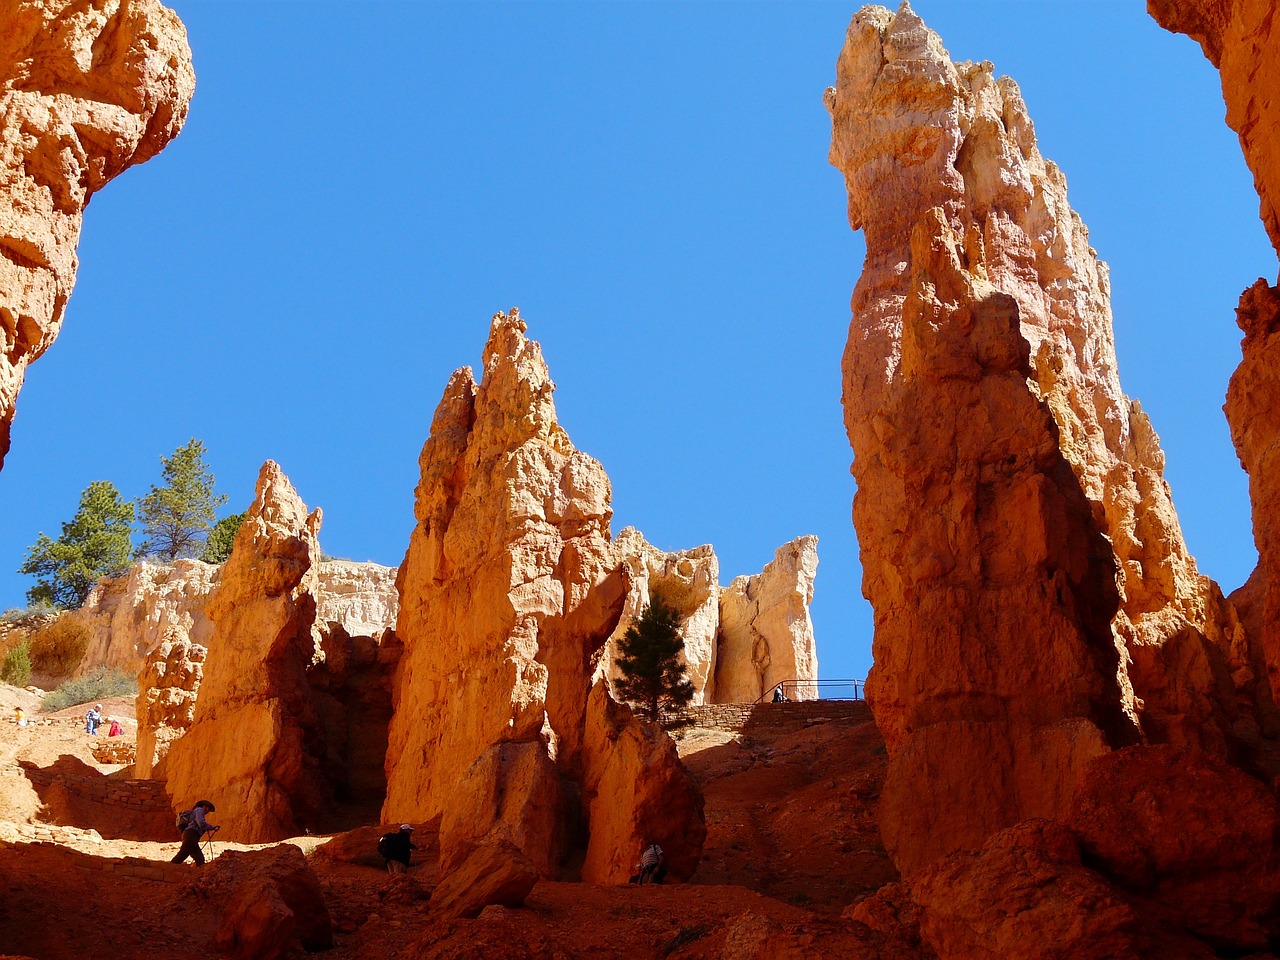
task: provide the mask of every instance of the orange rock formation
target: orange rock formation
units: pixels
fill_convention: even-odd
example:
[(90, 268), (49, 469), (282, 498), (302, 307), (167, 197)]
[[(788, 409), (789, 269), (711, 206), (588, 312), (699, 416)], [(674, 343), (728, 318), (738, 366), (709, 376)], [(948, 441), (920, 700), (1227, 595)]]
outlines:
[(321, 518), (318, 510), (310, 514), (278, 466), (270, 460), (261, 469), (254, 502), (237, 535), (219, 585), (206, 607), (214, 628), (191, 729), (171, 746), (167, 761), (169, 792), (179, 805), (205, 796), (216, 804), (228, 838), (252, 843), (296, 835), (322, 811), (328, 791), (318, 771), (324, 751), (318, 714), (305, 677), (307, 669), (320, 658), (313, 626), (316, 609), (314, 587), (319, 550), (316, 538)]
[[(1236, 320), (1244, 333), (1241, 364), (1232, 377), (1225, 408), (1237, 453), (1250, 479), (1254, 537), (1260, 560), (1247, 589), (1233, 595), (1246, 619), (1256, 624), (1273, 690), (1280, 687), (1280, 578), (1273, 572), (1280, 568), (1280, 468), (1274, 455), (1280, 430), (1280, 378), (1280, 288), (1260, 279), (1241, 294)], [(1264, 0), (1148, 0), (1148, 11), (1164, 28), (1192, 36), (1220, 73), (1228, 126), (1237, 132), (1260, 199), (1260, 216), (1274, 247), (1280, 255), (1280, 104), (1280, 28), (1272, 1)]]
[[(1092, 757), (1136, 739), (1195, 745), (1224, 756), (1256, 729), (1237, 705), (1258, 695), (1247, 636), (1214, 583), (1199, 575), (1186, 549), (1162, 472), (1165, 460), (1148, 419), (1120, 389), (1112, 340), (1108, 275), (1066, 199), (1065, 177), (1036, 148), (1033, 127), (1014, 81), (994, 78), (991, 64), (952, 63), (940, 41), (904, 3), (898, 14), (870, 6), (853, 18), (827, 100), (833, 123), (831, 161), (846, 177), (851, 225), (867, 234), (867, 259), (853, 296), (853, 322), (844, 361), (846, 427), (856, 453), (854, 517), (862, 547), (864, 589), (876, 614), (875, 661), (867, 691), (893, 757), (882, 809), (886, 843), (903, 869), (919, 866), (950, 850), (976, 847), (994, 830), (1032, 816), (1063, 817), (1079, 769)], [(937, 805), (925, 810), (915, 800), (926, 782)], [(975, 771), (1001, 768), (998, 780)]]
[(127, 168), (156, 156), (177, 134), (184, 124), (195, 81), (185, 29), (174, 13), (154, 0), (104, 0), (92, 4), (67, 0), (0, 0), (0, 19), (6, 26), (0, 38), (0, 467), (8, 450), (16, 400), (28, 365), (47, 350), (58, 334), (75, 280), (76, 252), (84, 209), (93, 193)]
[[(584, 824), (589, 863), (634, 858), (638, 850), (601, 850), (625, 832), (602, 828), (588, 790), (614, 761), (612, 746), (584, 750), (590, 695), (602, 648), (621, 616), (626, 588), (609, 536), (610, 484), (599, 462), (573, 448), (555, 414), (550, 377), (538, 344), (525, 337), (526, 326), (515, 311), (494, 316), (479, 385), (468, 367), (456, 371), (448, 383), (421, 456), (415, 528), (398, 578), (402, 604), (396, 632), (405, 645), (387, 754), (386, 821), (426, 821), (446, 813), (441, 836), (442, 857), (458, 869), (492, 843), (512, 843), (544, 873), (556, 874), (566, 851), (563, 822)], [(694, 809), (695, 803), (673, 795), (650, 811), (659, 818)], [(475, 798), (502, 796), (498, 809), (466, 807)], [(697, 792), (688, 778), (668, 780), (667, 790)]]
[(136, 709), (137, 729), (137, 746), (134, 776), (141, 779), (162, 778), (157, 769), (167, 755), (172, 743), (183, 735), (194, 721), (196, 702), (208, 648), (178, 636), (164, 641), (149, 654), (138, 679), (139, 690)]

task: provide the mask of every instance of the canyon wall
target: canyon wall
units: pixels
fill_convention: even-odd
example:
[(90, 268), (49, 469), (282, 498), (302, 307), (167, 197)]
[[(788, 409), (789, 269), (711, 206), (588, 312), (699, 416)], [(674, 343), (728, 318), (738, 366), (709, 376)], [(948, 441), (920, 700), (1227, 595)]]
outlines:
[[(146, 659), (165, 639), (180, 638), (207, 646), (214, 630), (205, 608), (220, 580), (222, 567), (184, 558), (172, 564), (141, 561), (121, 576), (100, 580), (80, 608), (67, 614), (85, 626), (90, 641), (78, 672), (85, 673), (104, 667), (137, 673)], [(347, 636), (380, 637), (394, 625), (399, 603), (395, 585), (396, 569), (369, 562), (334, 560), (319, 562), (315, 584), (316, 620), (321, 632), (344, 631)]]
[(153, 0), (106, 0), (91, 4), (66, 0), (0, 0), (0, 21), (6, 26), (0, 38), (0, 468), (9, 447), (16, 402), (28, 365), (49, 349), (61, 327), (77, 270), (76, 252), (84, 210), (92, 194), (125, 170), (158, 154), (181, 130), (196, 83), (185, 29), (175, 13)]
[[(479, 384), (468, 367), (455, 371), (446, 387), (421, 456), (413, 535), (398, 577), (401, 602), (396, 634), (404, 644), (386, 761), (387, 791), (383, 820), (419, 822), (441, 816), (441, 862), (446, 871), (466, 875), (470, 859), (497, 844), (510, 844), (547, 876), (564, 874), (574, 849), (585, 849), (588, 864), (603, 864), (592, 880), (638, 852), (602, 848), (631, 840), (632, 829), (607, 829), (591, 797), (634, 741), (619, 731), (587, 741), (588, 705), (604, 646), (622, 614), (628, 586), (609, 535), (611, 485), (600, 463), (575, 449), (555, 415), (552, 383), (538, 344), (525, 336), (526, 325), (515, 310), (493, 317)], [(648, 833), (644, 818), (697, 809), (698, 823), (681, 825), (694, 838), (701, 826), (698, 790), (676, 759), (678, 774), (661, 780), (665, 802), (647, 803), (637, 829)], [(639, 723), (601, 688), (594, 702), (626, 729)], [(626, 818), (625, 810), (608, 810), (610, 819)]]
[[(1255, 624), (1272, 689), (1280, 688), (1280, 583), (1274, 572), (1280, 568), (1280, 468), (1276, 440), (1280, 430), (1280, 287), (1260, 278), (1241, 295), (1236, 320), (1243, 332), (1241, 364), (1231, 378), (1225, 409), (1238, 455), (1249, 477), (1254, 537), (1260, 560), (1247, 588), (1232, 595), (1246, 619)], [(1280, 168), (1280, 28), (1272, 1), (1264, 0), (1148, 0), (1148, 11), (1166, 29), (1187, 34), (1199, 43), (1206, 56), (1220, 72), (1227, 124), (1236, 132), (1260, 199), (1260, 216), (1273, 246), (1280, 255)]]
[[(846, 428), (856, 455), (854, 519), (861, 543), (865, 593), (875, 610), (874, 666), (866, 689), (892, 757), (881, 813), (886, 842), (901, 868), (921, 865), (950, 850), (975, 847), (993, 831), (1031, 816), (1063, 817), (1079, 769), (1107, 749), (1140, 740), (1194, 745), (1225, 757), (1255, 732), (1251, 710), (1257, 691), (1247, 636), (1215, 585), (1196, 572), (1173, 511), (1157, 437), (1145, 415), (1120, 389), (1113, 346), (1107, 270), (1090, 246), (1084, 225), (1067, 204), (1065, 177), (1038, 152), (1028, 111), (1013, 80), (995, 77), (991, 63), (952, 63), (939, 39), (904, 2), (896, 15), (881, 7), (865, 7), (851, 22), (826, 101), (834, 122), (830, 161), (845, 175), (851, 227), (865, 231), (868, 255), (852, 299), (853, 320), (843, 362)], [(935, 803), (926, 809), (914, 799), (926, 786)], [(996, 766), (1005, 771), (999, 781), (979, 773)]]

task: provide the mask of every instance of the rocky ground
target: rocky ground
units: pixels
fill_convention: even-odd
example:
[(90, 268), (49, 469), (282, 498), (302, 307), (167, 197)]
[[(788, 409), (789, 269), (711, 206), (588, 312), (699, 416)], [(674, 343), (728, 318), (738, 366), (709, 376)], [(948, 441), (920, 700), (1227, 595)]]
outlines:
[[(819, 718), (762, 705), (741, 733), (693, 728), (682, 738), (681, 753), (705, 792), (708, 834), (703, 861), (691, 884), (637, 887), (541, 882), (522, 908), (488, 907), (477, 920), (441, 920), (431, 912), (431, 895), (437, 880), (431, 824), (418, 828), (419, 864), (407, 877), (389, 877), (373, 851), (380, 826), (364, 825), (332, 837), (299, 837), (287, 842), (300, 850), (318, 881), (334, 930), (333, 957), (461, 958), (696, 957), (808, 956), (818, 949), (863, 956), (877, 955), (866, 929), (840, 919), (843, 909), (897, 877), (878, 839), (871, 813), (885, 766), (884, 747), (864, 705), (851, 705), (846, 717)], [(0, 684), (0, 952), (48, 960), (108, 954), (166, 960), (208, 956), (236, 900), (261, 877), (267, 853), (281, 846), (213, 843), (215, 858), (203, 869), (167, 864), (177, 847), (167, 812), (147, 807), (126, 767), (100, 762), (74, 708), (53, 717), (37, 714), (39, 695)], [(104, 703), (106, 713), (129, 721), (131, 703)], [(21, 729), (12, 720), (15, 705), (39, 721)]]

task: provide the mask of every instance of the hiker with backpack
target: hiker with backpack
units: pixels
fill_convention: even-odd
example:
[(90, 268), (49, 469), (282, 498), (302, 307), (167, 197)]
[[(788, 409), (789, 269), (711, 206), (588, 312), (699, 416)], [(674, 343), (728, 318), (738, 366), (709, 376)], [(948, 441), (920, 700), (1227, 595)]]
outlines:
[(655, 842), (647, 845), (641, 856), (638, 883), (643, 884), (647, 882), (662, 884), (667, 872), (665, 864), (665, 854), (660, 845)]
[(182, 844), (177, 854), (170, 862), (175, 864), (184, 862), (190, 856), (197, 866), (203, 866), (205, 859), (200, 845), (203, 834), (216, 832), (220, 827), (209, 824), (206, 819), (206, 813), (212, 813), (216, 810), (214, 804), (207, 800), (200, 800), (191, 809), (180, 812), (177, 818), (177, 825), (182, 835)]
[(388, 872), (392, 874), (404, 874), (411, 866), (411, 851), (418, 848), (411, 841), (413, 827), (406, 823), (401, 825), (398, 831), (386, 833), (380, 837), (378, 844), (378, 853), (385, 859)]
[(101, 712), (102, 708), (102, 704), (97, 704), (86, 713), (85, 720), (85, 726), (86, 732), (90, 735), (96, 735), (99, 725), (102, 723), (103, 717)]

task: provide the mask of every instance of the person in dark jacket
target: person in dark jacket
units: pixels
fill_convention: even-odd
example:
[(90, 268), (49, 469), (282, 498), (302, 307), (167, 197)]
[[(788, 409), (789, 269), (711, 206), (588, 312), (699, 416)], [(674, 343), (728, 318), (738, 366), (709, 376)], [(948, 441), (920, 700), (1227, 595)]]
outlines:
[(398, 832), (384, 834), (379, 842), (378, 849), (381, 856), (385, 859), (388, 872), (394, 874), (401, 874), (406, 872), (411, 864), (411, 851), (418, 848), (412, 842), (413, 827), (406, 823), (401, 825)]
[(206, 819), (206, 813), (213, 813), (215, 809), (214, 804), (207, 800), (199, 800), (190, 811), (186, 827), (182, 833), (182, 843), (179, 851), (170, 863), (182, 863), (190, 856), (197, 866), (203, 866), (205, 859), (200, 844), (202, 836), (206, 833), (216, 832), (220, 827), (209, 824)]

